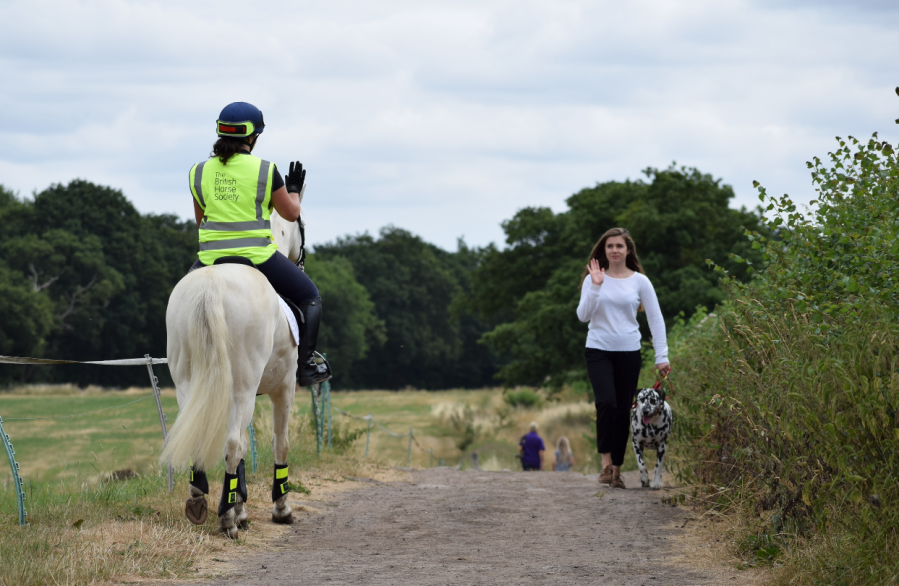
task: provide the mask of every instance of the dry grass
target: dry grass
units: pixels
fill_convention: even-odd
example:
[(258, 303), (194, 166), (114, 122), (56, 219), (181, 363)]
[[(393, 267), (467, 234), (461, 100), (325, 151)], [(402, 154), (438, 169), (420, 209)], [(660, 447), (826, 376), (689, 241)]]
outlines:
[(673, 549), (676, 553), (665, 560), (667, 564), (680, 568), (700, 571), (711, 578), (714, 584), (736, 584), (750, 586), (771, 584), (777, 569), (770, 566), (750, 566), (738, 552), (734, 536), (741, 534), (740, 518), (718, 515), (711, 512), (701, 513), (685, 509), (685, 515), (672, 523), (671, 528), (678, 531), (669, 539)]

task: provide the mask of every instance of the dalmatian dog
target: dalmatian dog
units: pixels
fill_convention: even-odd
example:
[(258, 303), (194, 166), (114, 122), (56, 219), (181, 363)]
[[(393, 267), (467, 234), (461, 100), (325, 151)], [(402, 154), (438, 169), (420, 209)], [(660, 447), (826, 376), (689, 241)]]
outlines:
[[(632, 443), (640, 473), (641, 486), (656, 489), (662, 488), (662, 471), (663, 461), (666, 451), (666, 442), (672, 428), (673, 419), (671, 410), (666, 401), (666, 394), (664, 390), (655, 387), (641, 389), (638, 393), (631, 416)], [(644, 449), (657, 450), (657, 460), (651, 485), (645, 464), (643, 454)]]

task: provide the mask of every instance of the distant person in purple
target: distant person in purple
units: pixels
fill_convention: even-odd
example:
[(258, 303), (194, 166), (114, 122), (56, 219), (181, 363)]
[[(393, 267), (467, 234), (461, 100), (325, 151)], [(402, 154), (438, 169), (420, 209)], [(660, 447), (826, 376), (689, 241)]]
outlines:
[(541, 470), (545, 450), (545, 446), (543, 441), (537, 433), (538, 425), (536, 422), (531, 422), (529, 426), (529, 432), (522, 437), (519, 443), (519, 452), (521, 456), (521, 462), (524, 471)]

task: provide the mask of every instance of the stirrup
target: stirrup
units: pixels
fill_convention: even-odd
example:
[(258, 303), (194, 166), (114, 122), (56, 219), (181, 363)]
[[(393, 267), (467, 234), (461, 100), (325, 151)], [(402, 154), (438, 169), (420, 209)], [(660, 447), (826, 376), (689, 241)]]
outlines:
[[(313, 351), (311, 360), (303, 365), (302, 371), (298, 370), (297, 379), (297, 383), (302, 386), (309, 386), (323, 382), (332, 378), (332, 372), (329, 363), (320, 353)], [(314, 365), (314, 372), (310, 372), (309, 364)]]

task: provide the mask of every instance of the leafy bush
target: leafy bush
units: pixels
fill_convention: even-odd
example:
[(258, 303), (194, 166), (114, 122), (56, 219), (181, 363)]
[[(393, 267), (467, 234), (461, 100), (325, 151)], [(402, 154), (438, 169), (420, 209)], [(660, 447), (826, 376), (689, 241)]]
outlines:
[(349, 424), (340, 424), (335, 422), (332, 431), (332, 440), (331, 449), (338, 454), (346, 454), (356, 441), (366, 434), (366, 430), (363, 426), (354, 428)]
[(455, 412), (450, 415), (449, 422), (453, 428), (459, 435), (455, 442), (458, 449), (463, 452), (475, 442), (480, 434), (480, 428), (475, 422), (475, 415), (474, 411), (469, 405), (465, 405), (463, 409)]
[(505, 393), (503, 397), (504, 401), (509, 405), (513, 407), (538, 408), (543, 405), (543, 400), (541, 396), (533, 390), (527, 389), (522, 389), (518, 391), (510, 391)]
[(778, 239), (747, 232), (754, 248), (762, 251), (765, 265), (747, 285), (725, 276), (722, 283), (729, 297), (712, 318), (701, 312), (672, 328), (670, 340), (679, 383), (679, 452), (675, 458), (682, 478), (699, 481), (704, 488), (697, 493), (709, 506), (740, 512), (751, 520), (752, 533), (739, 540), (759, 559), (782, 558), (785, 564), (783, 580), (793, 584), (879, 584), (899, 581), (899, 340), (895, 309), (899, 298), (899, 266), (897, 262), (899, 222), (899, 163), (892, 148), (873, 137), (868, 143), (842, 139), (826, 165), (818, 158), (809, 164), (818, 196), (816, 213), (801, 213), (787, 195), (774, 200), (759, 185), (759, 196), (767, 205), (771, 226), (779, 231)]

